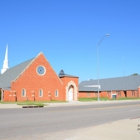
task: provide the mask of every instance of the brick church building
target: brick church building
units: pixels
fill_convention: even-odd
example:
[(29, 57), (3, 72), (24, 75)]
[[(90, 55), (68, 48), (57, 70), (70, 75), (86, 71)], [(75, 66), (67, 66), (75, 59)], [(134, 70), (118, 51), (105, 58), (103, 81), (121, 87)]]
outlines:
[(62, 69), (59, 74), (58, 76), (52, 67), (41, 51), (36, 57), (19, 64), (11, 68), (8, 67), (8, 48), (7, 46), (6, 51), (5, 58), (1, 72), (0, 77), (0, 95), (1, 101), (28, 101), (26, 100), (33, 101), (48, 101), (52, 100), (71, 101), (77, 101), (78, 99), (78, 79), (80, 79), (76, 76), (65, 74), (63, 70)]
[[(112, 78), (100, 79), (100, 83), (99, 86), (98, 86), (98, 82), (96, 78), (96, 80), (88, 80), (78, 83), (79, 78), (76, 76), (65, 74), (63, 70), (60, 71), (59, 75), (57, 75), (53, 68), (52, 68), (50, 64), (43, 54), (44, 53), (39, 53), (36, 57), (19, 64), (11, 68), (9, 68), (8, 63), (8, 46), (6, 49), (5, 57), (2, 69), (1, 68), (0, 81), (0, 100), (3, 101), (48, 101), (52, 100), (67, 101), (77, 101), (79, 97), (84, 98), (86, 98), (105, 97), (109, 99), (115, 98), (115, 99), (128, 97), (129, 98), (140, 98), (140, 75), (119, 77), (115, 78)], [(97, 87), (100, 87), (99, 92)]]

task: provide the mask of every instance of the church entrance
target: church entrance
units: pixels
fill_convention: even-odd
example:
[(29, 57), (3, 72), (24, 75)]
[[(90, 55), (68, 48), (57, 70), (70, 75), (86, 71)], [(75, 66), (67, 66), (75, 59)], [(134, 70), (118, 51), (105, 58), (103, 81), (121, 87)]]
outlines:
[(67, 84), (66, 89), (66, 99), (64, 100), (69, 101), (77, 101), (78, 97), (78, 89), (76, 85), (73, 81), (71, 81)]
[(72, 85), (69, 87), (68, 95), (68, 99), (69, 101), (73, 101), (74, 88)]

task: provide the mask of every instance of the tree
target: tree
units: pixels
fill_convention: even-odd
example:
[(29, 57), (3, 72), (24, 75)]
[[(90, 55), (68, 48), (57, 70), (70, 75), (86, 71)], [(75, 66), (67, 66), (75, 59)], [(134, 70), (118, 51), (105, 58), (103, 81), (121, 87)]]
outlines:
[(135, 74), (131, 74), (131, 76), (135, 76), (139, 74), (137, 73), (133, 73)]

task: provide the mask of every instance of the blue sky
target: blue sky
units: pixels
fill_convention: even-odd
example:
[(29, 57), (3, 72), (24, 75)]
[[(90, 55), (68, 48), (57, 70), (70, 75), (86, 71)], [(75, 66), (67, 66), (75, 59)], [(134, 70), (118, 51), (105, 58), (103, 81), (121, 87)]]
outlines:
[(101, 39), (106, 33), (111, 34), (103, 39), (99, 47), (99, 72), (100, 78), (105, 78), (127, 76), (136, 73), (140, 73), (140, 67), (139, 63), (140, 53), (140, 7), (140, 0), (67, 0), (0, 0), (0, 68), (2, 68), (6, 45), (7, 43), (9, 47), (9, 66), (12, 67), (18, 64), (36, 56), (39, 52), (43, 52), (57, 74), (63, 69), (65, 73), (73, 75), (79, 76), (79, 82), (90, 79), (97, 79), (97, 45)]

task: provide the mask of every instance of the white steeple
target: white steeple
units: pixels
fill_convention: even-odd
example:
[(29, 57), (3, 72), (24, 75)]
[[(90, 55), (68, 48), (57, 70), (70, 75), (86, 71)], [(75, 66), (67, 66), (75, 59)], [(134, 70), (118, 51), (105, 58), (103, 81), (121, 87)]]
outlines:
[(1, 74), (3, 74), (8, 68), (9, 70), (8, 61), (8, 46), (7, 44), (6, 49), (5, 58), (3, 64), (3, 68), (1, 70)]

